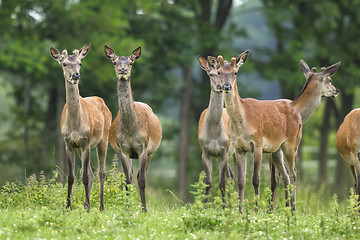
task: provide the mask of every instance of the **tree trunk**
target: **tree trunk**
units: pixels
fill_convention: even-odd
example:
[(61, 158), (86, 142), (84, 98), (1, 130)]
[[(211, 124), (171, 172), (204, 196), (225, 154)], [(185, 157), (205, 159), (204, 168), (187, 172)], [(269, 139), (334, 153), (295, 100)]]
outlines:
[(181, 102), (180, 125), (180, 130), (179, 157), (178, 155), (179, 161), (179, 186), (181, 195), (185, 201), (186, 199), (188, 185), (187, 176), (188, 171), (187, 170), (189, 155), (189, 139), (190, 127), (189, 120), (190, 116), (191, 90), (192, 81), (191, 70), (187, 67), (183, 67), (182, 70), (184, 80), (183, 83), (181, 95)]
[(29, 161), (29, 154), (28, 137), (29, 139), (28, 132), (29, 127), (28, 125), (28, 121), (30, 112), (31, 96), (31, 82), (29, 78), (26, 78), (25, 80), (24, 93), (24, 131), (23, 135), (24, 149), (24, 167), (27, 168), (27, 164)]
[(326, 100), (322, 124), (320, 131), (321, 136), (320, 137), (320, 150), (319, 154), (318, 173), (318, 177), (319, 175), (318, 182), (319, 186), (320, 186), (327, 183), (327, 161), (328, 157), (327, 156), (328, 140), (330, 125), (330, 121), (329, 121), (331, 113), (331, 104), (328, 102), (331, 101), (327, 98)]

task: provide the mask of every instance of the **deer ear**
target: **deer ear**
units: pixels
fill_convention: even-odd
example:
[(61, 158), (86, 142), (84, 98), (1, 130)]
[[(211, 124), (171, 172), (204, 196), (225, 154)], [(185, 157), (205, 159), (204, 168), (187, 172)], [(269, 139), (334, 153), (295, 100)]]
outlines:
[(336, 73), (336, 72), (338, 69), (340, 65), (340, 62), (338, 62), (330, 66), (321, 72), (322, 75), (327, 76), (331, 76)]
[(117, 57), (115, 53), (111, 48), (106, 45), (105, 44), (104, 51), (105, 49), (105, 54), (107, 57), (108, 58), (112, 61), (114, 61), (116, 58)]
[(86, 56), (88, 53), (90, 49), (91, 44), (90, 42), (88, 43), (82, 47), (79, 51), (79, 59), (81, 59), (85, 57), (86, 57)]
[(204, 71), (208, 71), (210, 70), (208, 61), (203, 57), (202, 56), (198, 56), (198, 60), (201, 67)]
[(308, 74), (309, 76), (310, 70), (310, 69), (306, 62), (302, 59), (300, 61), (300, 67), (301, 71), (304, 75), (307, 79)]
[(245, 51), (238, 56), (236, 58), (236, 62), (237, 68), (238, 68), (243, 65), (246, 61), (249, 53), (250, 51), (249, 49)]
[(130, 58), (133, 62), (134, 61), (140, 57), (141, 55), (141, 46), (140, 46), (134, 50), (130, 56)]
[(50, 49), (50, 53), (53, 58), (60, 63), (63, 59), (63, 57), (58, 49), (51, 47)]
[(221, 67), (219, 65), (219, 63), (216, 58), (217, 57), (212, 56), (208, 56), (207, 59), (210, 66), (217, 69), (217, 68)]

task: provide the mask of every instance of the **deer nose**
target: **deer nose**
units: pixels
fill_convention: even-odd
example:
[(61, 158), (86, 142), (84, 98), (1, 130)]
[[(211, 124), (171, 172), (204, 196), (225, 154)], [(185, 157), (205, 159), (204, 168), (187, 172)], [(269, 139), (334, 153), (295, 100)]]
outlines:
[(217, 84), (216, 86), (218, 90), (221, 90), (222, 88), (221, 84)]
[(122, 67), (121, 69), (120, 67), (120, 73), (122, 74), (126, 74), (126, 68)]
[(336, 88), (336, 93), (337, 95), (340, 91), (340, 90)]
[(74, 80), (78, 80), (80, 77), (80, 73), (74, 73), (72, 76), (73, 81)]
[(229, 84), (225, 84), (224, 83), (223, 88), (225, 91), (230, 91), (232, 88), (233, 87)]

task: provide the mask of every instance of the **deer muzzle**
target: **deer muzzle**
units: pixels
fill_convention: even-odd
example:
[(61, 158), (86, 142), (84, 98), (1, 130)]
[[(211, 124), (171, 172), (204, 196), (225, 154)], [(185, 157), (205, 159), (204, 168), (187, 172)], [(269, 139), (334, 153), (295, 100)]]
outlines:
[(231, 90), (232, 88), (232, 87), (229, 83), (225, 83), (223, 86), (223, 90), (226, 91), (226, 92)]

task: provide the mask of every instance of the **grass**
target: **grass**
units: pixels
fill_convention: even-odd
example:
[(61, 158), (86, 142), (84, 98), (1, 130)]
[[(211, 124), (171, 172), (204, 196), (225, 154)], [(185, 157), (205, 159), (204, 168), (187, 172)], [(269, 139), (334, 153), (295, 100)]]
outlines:
[(137, 189), (133, 185), (126, 193), (123, 173), (118, 172), (116, 161), (113, 167), (107, 174), (107, 180), (105, 186), (105, 212), (99, 212), (98, 181), (94, 182), (91, 200), (92, 209), (89, 213), (83, 208), (84, 191), (80, 180), (76, 182), (73, 195), (73, 210), (66, 209), (66, 186), (56, 181), (57, 177), (56, 171), (52, 179), (46, 179), (43, 173), (38, 176), (33, 175), (24, 183), (18, 182), (8, 183), (0, 189), (0, 239), (357, 239), (360, 235), (359, 207), (353, 192), (345, 204), (339, 204), (336, 195), (322, 207), (319, 207), (319, 195), (303, 189), (298, 194), (298, 211), (294, 213), (288, 208), (284, 207), (284, 200), (280, 199), (276, 211), (270, 211), (271, 207), (269, 203), (270, 191), (266, 189), (260, 199), (260, 209), (255, 211), (253, 200), (245, 201), (243, 214), (238, 214), (238, 206), (237, 195), (230, 181), (227, 186), (226, 202), (224, 206), (219, 194), (214, 194), (208, 203), (203, 202), (205, 185), (203, 181), (204, 174), (200, 174), (199, 181), (192, 185), (193, 203), (184, 203), (169, 198), (170, 194), (166, 192), (154, 192), (148, 193), (148, 213), (142, 212)]

